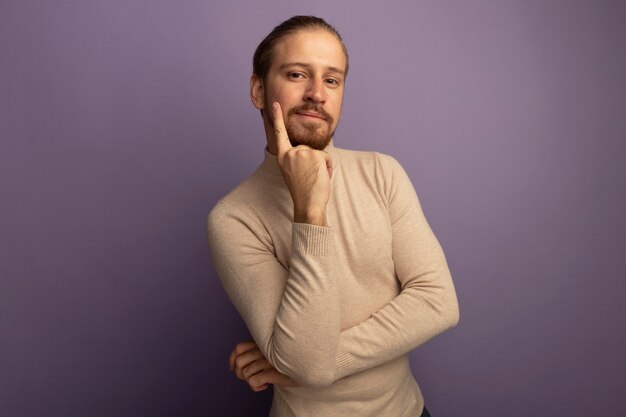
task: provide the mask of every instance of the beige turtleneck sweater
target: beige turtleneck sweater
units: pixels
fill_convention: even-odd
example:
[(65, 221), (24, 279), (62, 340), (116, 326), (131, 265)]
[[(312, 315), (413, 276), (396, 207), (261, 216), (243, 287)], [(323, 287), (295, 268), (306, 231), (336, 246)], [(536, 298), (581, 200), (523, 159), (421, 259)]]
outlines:
[(326, 149), (333, 161), (332, 193), (327, 209), (328, 228), (293, 222), (293, 203), (274, 156), (267, 152), (257, 171), (218, 202), (208, 217), (208, 240), (212, 259), (225, 290), (246, 323), (254, 340), (270, 363), (279, 371), (301, 384), (298, 388), (275, 386), (271, 416), (360, 416), (384, 417), (419, 416), (425, 402), (409, 368), (408, 352), (457, 323), (458, 307), (453, 284), (442, 249), (427, 222), (409, 178), (395, 159), (379, 153), (350, 151), (331, 146)]

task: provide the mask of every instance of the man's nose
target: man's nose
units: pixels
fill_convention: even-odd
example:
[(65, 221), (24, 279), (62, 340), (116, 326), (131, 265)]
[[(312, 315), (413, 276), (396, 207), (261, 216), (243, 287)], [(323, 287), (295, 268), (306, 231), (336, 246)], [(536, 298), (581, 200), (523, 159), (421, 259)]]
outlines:
[(305, 94), (305, 101), (311, 101), (317, 103), (324, 103), (326, 100), (326, 92), (323, 80), (321, 79), (311, 79)]

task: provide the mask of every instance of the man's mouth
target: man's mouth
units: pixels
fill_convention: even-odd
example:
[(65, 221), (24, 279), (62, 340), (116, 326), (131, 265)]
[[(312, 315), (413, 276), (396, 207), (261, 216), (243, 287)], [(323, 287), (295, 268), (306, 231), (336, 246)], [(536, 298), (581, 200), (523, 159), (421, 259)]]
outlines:
[(322, 114), (312, 111), (300, 111), (295, 113), (302, 116), (304, 116), (319, 119), (323, 120), (327, 120), (326, 119)]

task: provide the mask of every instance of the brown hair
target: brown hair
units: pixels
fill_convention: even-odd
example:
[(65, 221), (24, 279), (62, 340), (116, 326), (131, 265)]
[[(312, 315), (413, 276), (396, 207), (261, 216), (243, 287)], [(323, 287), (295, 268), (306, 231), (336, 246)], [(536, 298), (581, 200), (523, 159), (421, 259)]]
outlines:
[(347, 76), (348, 68), (348, 55), (347, 50), (337, 30), (323, 19), (315, 16), (293, 16), (275, 27), (261, 42), (256, 49), (253, 59), (253, 73), (265, 80), (272, 63), (274, 47), (280, 38), (300, 30), (321, 29), (326, 30), (336, 36), (340, 43), (346, 59), (346, 63), (345, 76)]

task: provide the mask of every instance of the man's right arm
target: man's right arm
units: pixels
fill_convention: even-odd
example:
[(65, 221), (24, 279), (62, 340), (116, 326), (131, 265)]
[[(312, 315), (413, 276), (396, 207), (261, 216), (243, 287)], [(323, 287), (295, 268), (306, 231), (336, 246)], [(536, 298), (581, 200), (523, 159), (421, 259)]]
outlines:
[(335, 358), (339, 341), (340, 315), (338, 290), (334, 270), (333, 229), (326, 226), (326, 206), (330, 197), (330, 181), (332, 174), (332, 162), (328, 154), (305, 146), (292, 147), (288, 138), (280, 105), (276, 102), (272, 106), (277, 161), (293, 202), (292, 240), (288, 270), (277, 260), (274, 247), (268, 237), (264, 240), (258, 237), (267, 232), (258, 220), (221, 200), (208, 217), (208, 239), (214, 264), (226, 291), (246, 323), (254, 339), (266, 358), (277, 370), (304, 385), (327, 385), (333, 382)]
[(280, 372), (287, 375), (302, 385), (329, 385), (332, 381), (340, 327), (339, 302), (332, 255), (332, 228), (293, 222), (292, 229), (291, 256), (288, 270), (276, 258), (269, 236), (262, 236), (265, 228), (250, 216), (221, 200), (211, 212), (208, 218), (207, 236), (213, 262), (225, 290), (246, 324), (253, 338), (269, 362)]

